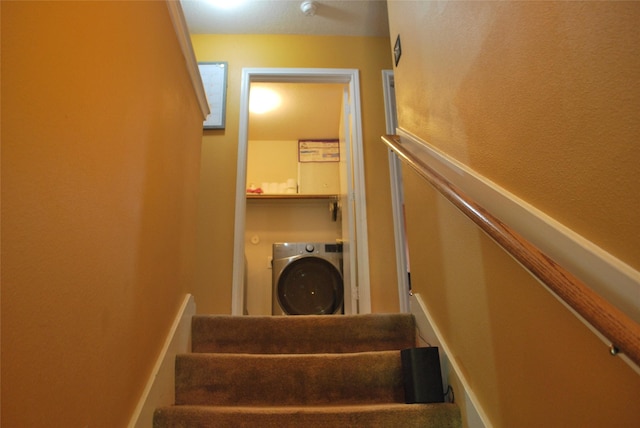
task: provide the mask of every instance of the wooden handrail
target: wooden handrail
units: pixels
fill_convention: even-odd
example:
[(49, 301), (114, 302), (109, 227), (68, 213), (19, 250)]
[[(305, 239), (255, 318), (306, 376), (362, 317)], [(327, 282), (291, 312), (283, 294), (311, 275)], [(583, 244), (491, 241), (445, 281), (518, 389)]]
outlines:
[(399, 137), (394, 135), (382, 136), (384, 143), (469, 218), (532, 274), (541, 281), (581, 317), (608, 340), (611, 341), (611, 354), (622, 353), (640, 367), (640, 325), (592, 290), (580, 280), (545, 254), (522, 236), (488, 212), (427, 164), (404, 147)]

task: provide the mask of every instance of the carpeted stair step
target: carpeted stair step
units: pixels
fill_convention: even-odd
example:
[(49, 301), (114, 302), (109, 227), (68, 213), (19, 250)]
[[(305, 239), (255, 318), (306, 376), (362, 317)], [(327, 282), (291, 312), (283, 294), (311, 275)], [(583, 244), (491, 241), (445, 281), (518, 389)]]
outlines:
[(378, 351), (373, 352), (329, 354), (186, 354), (177, 356), (176, 364), (176, 405), (184, 404), (232, 406), (282, 406), (379, 403), (404, 403), (404, 394), (400, 351)]
[(358, 406), (294, 407), (227, 407), (205, 406), (178, 406), (164, 407), (157, 410), (154, 417), (154, 428), (257, 428), (315, 428), (338, 427), (377, 428), (381, 427), (392, 428), (422, 428), (426, 427), (449, 428), (459, 428), (461, 424), (460, 412), (455, 404), (395, 404)]
[(176, 356), (175, 405), (157, 409), (154, 415), (154, 428), (202, 427), (233, 428), (251, 427), (270, 428), (307, 427), (381, 427), (402, 428), (421, 427), (458, 428), (462, 426), (459, 408), (454, 404), (405, 404), (401, 355), (400, 350), (416, 346), (416, 330), (414, 317), (405, 313), (344, 316), (243, 316), (195, 316), (192, 321), (192, 353)]
[(192, 323), (192, 352), (247, 353), (265, 354), (282, 353), (342, 353), (399, 349), (409, 348), (415, 346), (415, 320), (411, 314), (367, 314), (369, 315), (337, 316), (246, 316), (242, 317), (226, 316), (194, 316)]

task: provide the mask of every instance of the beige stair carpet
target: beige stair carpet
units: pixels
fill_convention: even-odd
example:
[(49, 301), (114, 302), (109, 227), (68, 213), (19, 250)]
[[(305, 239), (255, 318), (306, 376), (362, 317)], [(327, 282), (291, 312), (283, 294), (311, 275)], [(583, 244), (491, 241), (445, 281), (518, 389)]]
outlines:
[(178, 356), (176, 360), (176, 405), (157, 409), (154, 416), (154, 428), (184, 427), (461, 427), (458, 405), (447, 403), (419, 404), (405, 404), (404, 388), (400, 350), (416, 346), (414, 317), (408, 314), (366, 315), (245, 317), (222, 316), (195, 316), (192, 322), (192, 353)]

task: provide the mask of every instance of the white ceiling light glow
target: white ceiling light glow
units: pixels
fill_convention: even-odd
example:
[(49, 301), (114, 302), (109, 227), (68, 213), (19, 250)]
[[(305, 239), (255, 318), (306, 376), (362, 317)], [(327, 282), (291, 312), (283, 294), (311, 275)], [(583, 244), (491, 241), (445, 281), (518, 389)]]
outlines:
[(212, 5), (217, 8), (224, 9), (232, 9), (237, 7), (241, 5), (246, 1), (244, 0), (205, 0)]
[(250, 91), (249, 109), (251, 113), (262, 114), (275, 109), (281, 105), (281, 96), (273, 90), (261, 87), (253, 87)]
[(181, 2), (190, 34), (284, 34), (377, 37), (389, 37), (387, 2), (380, 0), (315, 0), (316, 9), (314, 16), (306, 16), (301, 5), (314, 0), (246, 0), (235, 9), (223, 9), (213, 6), (212, 0), (169, 0)]

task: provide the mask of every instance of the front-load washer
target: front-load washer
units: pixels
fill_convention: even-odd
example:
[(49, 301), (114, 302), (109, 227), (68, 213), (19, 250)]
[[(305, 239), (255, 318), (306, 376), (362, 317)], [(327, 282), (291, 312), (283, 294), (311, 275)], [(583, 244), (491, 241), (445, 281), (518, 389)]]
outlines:
[(304, 315), (337, 314), (343, 312), (342, 244), (332, 243), (298, 242), (296, 243), (274, 243), (272, 260), (273, 280), (272, 315)]

